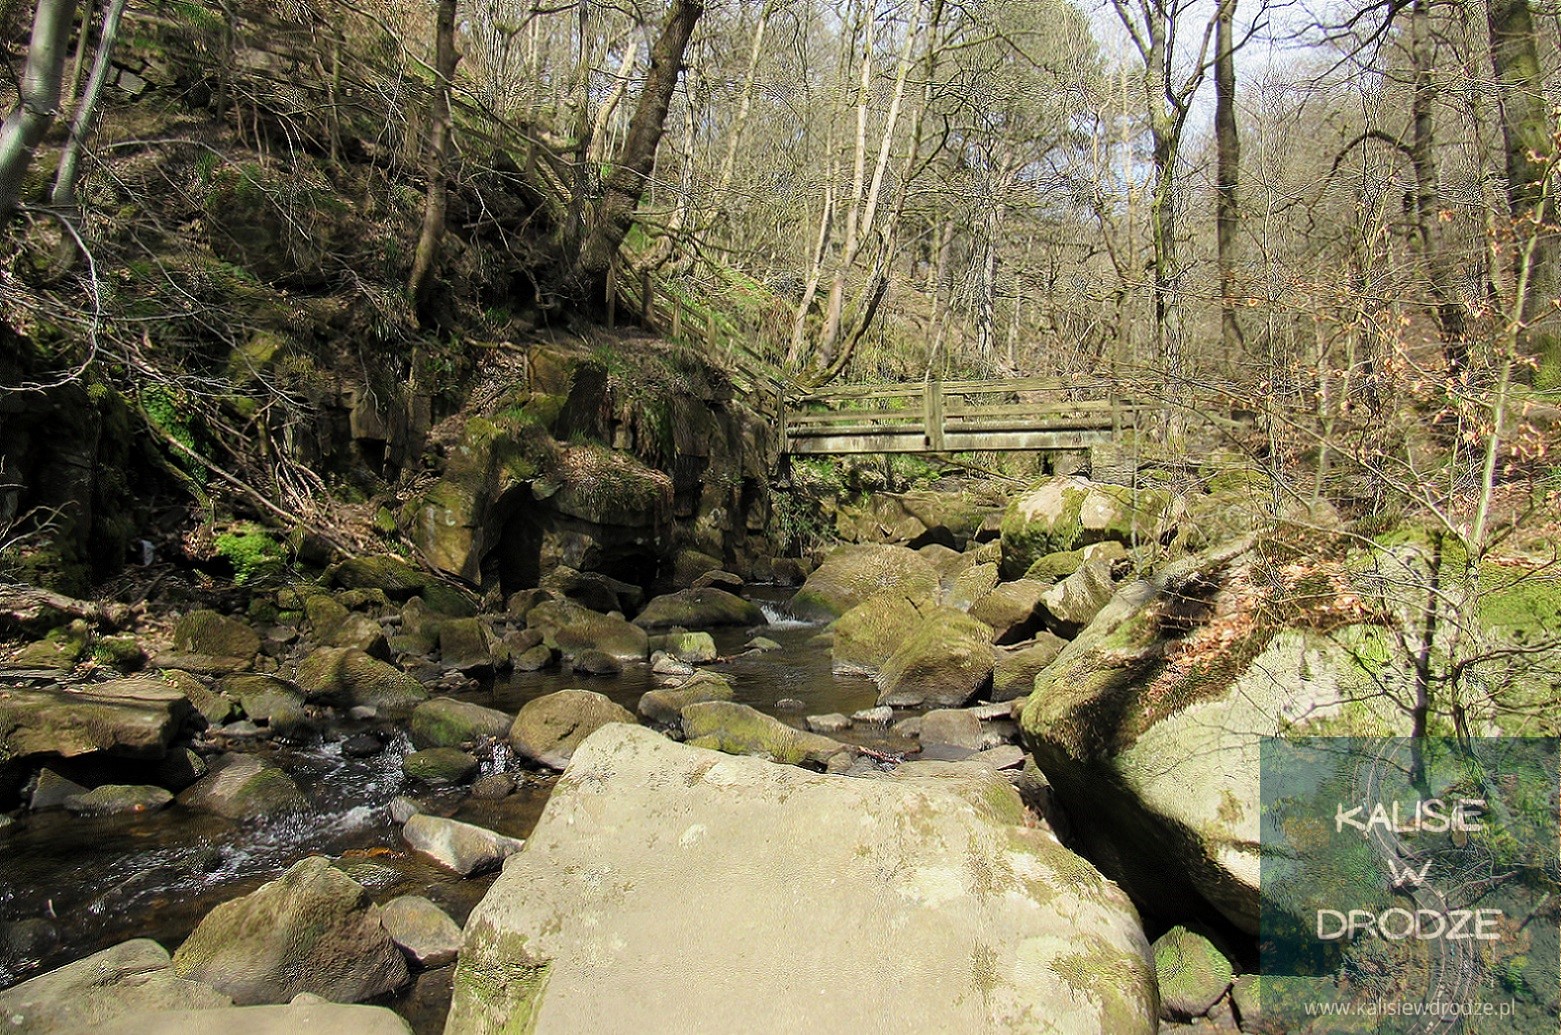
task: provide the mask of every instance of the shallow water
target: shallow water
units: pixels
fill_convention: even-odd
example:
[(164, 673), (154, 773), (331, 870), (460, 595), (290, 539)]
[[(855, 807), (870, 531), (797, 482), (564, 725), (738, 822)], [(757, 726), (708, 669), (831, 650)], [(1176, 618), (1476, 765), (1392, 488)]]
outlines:
[[(292, 775), (316, 806), (310, 812), (269, 822), (238, 823), (175, 805), (156, 813), (81, 819), (59, 811), (23, 815), (0, 839), (0, 988), (129, 938), (150, 936), (172, 950), (220, 902), (247, 893), (311, 854), (339, 859), (381, 902), (409, 892), (426, 895), (462, 923), (494, 877), (463, 879), (430, 865), (403, 847), (385, 806), (398, 794), (411, 794), (434, 811), (518, 837), (528, 836), (546, 802), (554, 777), (527, 769), (503, 753), (484, 762), (484, 773), (502, 769), (522, 781), (515, 793), (499, 801), (470, 800), (463, 789), (429, 790), (404, 778), (400, 765), (411, 744), (398, 732), (381, 754), (364, 760), (343, 756), (340, 741), (303, 746), (263, 744), (256, 747)], [(783, 590), (756, 591), (771, 623), (763, 627), (713, 631), (722, 660), (708, 667), (730, 679), (738, 700), (801, 728), (808, 714), (855, 711), (875, 704), (876, 688), (868, 678), (832, 674), (827, 642), (820, 642), (821, 626), (789, 619), (779, 607)], [(661, 682), (645, 663), (612, 677), (584, 677), (565, 671), (505, 674), (488, 685), (455, 695), (513, 713), (533, 698), (571, 686), (597, 690), (633, 711), (641, 695)], [(452, 968), (428, 972), (391, 1002), (421, 1031), (441, 1031)], [(881, 750), (903, 750), (911, 746), (878, 727), (857, 727), (834, 736)], [(781, 643), (781, 650), (746, 653), (742, 647), (756, 633)], [(347, 724), (329, 734), (337, 739), (367, 727)], [(788, 698), (803, 702), (800, 710), (781, 711), (776, 703)]]

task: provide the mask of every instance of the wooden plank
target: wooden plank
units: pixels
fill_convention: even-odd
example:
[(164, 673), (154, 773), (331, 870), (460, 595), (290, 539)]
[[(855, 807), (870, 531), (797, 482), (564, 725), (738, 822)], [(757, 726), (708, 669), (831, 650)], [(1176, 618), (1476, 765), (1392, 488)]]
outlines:
[(999, 417), (1031, 415), (1041, 418), (1062, 414), (1078, 413), (1082, 414), (1109, 413), (1113, 407), (1108, 399), (1094, 402), (1056, 402), (1040, 404), (1032, 403), (1014, 403), (997, 405), (966, 407), (957, 412), (969, 417)]
[[(1092, 446), (1108, 444), (1112, 439), (1108, 431), (1037, 430), (1017, 432), (958, 433), (951, 430), (944, 434), (944, 452), (1011, 451), (1034, 451), (1086, 449)], [(821, 436), (789, 439), (790, 453), (798, 455), (849, 455), (883, 453), (928, 453), (925, 437), (919, 434), (880, 433), (874, 434)]]
[(891, 424), (923, 420), (923, 414), (920, 410), (890, 411), (839, 410), (822, 412), (794, 413), (788, 414), (788, 420), (799, 426), (804, 425), (828, 426), (841, 424), (881, 422)]
[(935, 452), (942, 452), (944, 435), (943, 394), (941, 383), (930, 380), (925, 386), (924, 405), (924, 427), (928, 449)]
[(925, 437), (925, 427), (919, 419), (913, 423), (890, 425), (873, 423), (820, 426), (805, 426), (793, 424), (788, 425), (787, 430), (788, 435), (793, 438), (856, 436), (872, 436), (882, 434), (896, 435), (901, 434), (917, 434)]

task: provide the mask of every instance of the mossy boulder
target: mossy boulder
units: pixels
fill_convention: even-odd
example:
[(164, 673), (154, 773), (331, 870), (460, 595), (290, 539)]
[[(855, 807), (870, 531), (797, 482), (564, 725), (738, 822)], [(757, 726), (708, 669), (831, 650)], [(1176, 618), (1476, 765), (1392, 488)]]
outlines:
[(112, 756), (161, 759), (193, 710), (186, 696), (169, 683), (155, 677), (139, 676), (69, 690), (13, 687), (0, 694), (0, 763), (36, 755), (80, 756), (99, 752)]
[(12, 665), (19, 669), (55, 669), (65, 671), (74, 667), (83, 657), (87, 650), (90, 628), (86, 622), (78, 619), (49, 631), (44, 637), (22, 648), (12, 660)]
[(638, 704), (638, 713), (648, 721), (666, 726), (674, 725), (681, 721), (683, 710), (690, 705), (712, 701), (731, 701), (735, 695), (732, 686), (723, 676), (708, 672), (697, 672), (679, 687), (653, 689), (643, 694)]
[(170, 954), (158, 943), (149, 939), (136, 939), (113, 946), (0, 991), (0, 1013), (9, 1032), (31, 1035), (101, 1031), (120, 1017), (147, 1010), (176, 1009), (208, 1010), (231, 1006), (231, 998), (204, 983), (183, 979), (172, 971)]
[[(849, 780), (683, 746), (644, 729), (612, 725), (589, 737), (560, 781), (524, 852), (512, 859), (467, 922), (447, 1030), (460, 1033), (615, 1031), (734, 1032), (765, 1028), (818, 1032), (937, 1031), (1021, 1034), (1062, 1031), (1154, 1035), (1157, 1009), (1152, 958), (1137, 917), (1123, 894), (1041, 828), (1027, 827), (1018, 795), (995, 773), (965, 772), (918, 780)], [(885, 951), (884, 924), (896, 932), (893, 951)]]
[(565, 689), (533, 700), (521, 708), (509, 730), (509, 741), (521, 757), (547, 767), (561, 770), (567, 765), (576, 746), (600, 726), (615, 722), (636, 723), (634, 715), (601, 694), (581, 689)]
[(448, 698), (439, 698), (421, 703), (412, 711), (409, 731), (413, 744), (419, 748), (452, 747), (476, 743), (486, 738), (499, 739), (506, 737), (514, 719), (505, 712), (465, 701)]
[(332, 567), (328, 573), (329, 582), (343, 589), (376, 589), (384, 592), (389, 599), (403, 601), (418, 593), (430, 582), (427, 575), (398, 558), (387, 555), (351, 557)]
[(173, 956), (172, 967), (179, 976), (205, 982), (242, 1004), (285, 1003), (300, 993), (310, 993), (335, 1002), (359, 1002), (392, 992), (411, 979), (405, 959), (381, 925), (378, 910), (364, 888), (321, 856), (313, 856), (294, 865), (281, 876), (248, 895), (222, 904), (210, 911)]
[(1181, 926), (1175, 926), (1157, 939), (1152, 945), (1160, 997), (1162, 1015), (1168, 1019), (1183, 1020), (1204, 1016), (1231, 986), (1233, 975), (1232, 965), (1208, 939)]
[(429, 696), (417, 680), (391, 665), (354, 648), (318, 648), (298, 664), (295, 680), (310, 702), (343, 707), (367, 706), (375, 708), (382, 717), (404, 716)]
[(440, 623), (438, 637), (441, 663), (444, 668), (457, 670), (469, 674), (486, 674), (492, 671), (494, 664), (492, 638), (485, 622), (477, 617), (467, 618), (449, 618)]
[(1020, 719), (1023, 738), (1069, 813), (1098, 817), (1076, 831), (1086, 852), (1126, 890), (1167, 918), (1192, 917), (1212, 906), (1242, 930), (1258, 931), (1259, 750), (1262, 739), (1282, 731), (1379, 735), (1393, 732), (1380, 690), (1341, 635), (1247, 623), (1245, 597), (1222, 591), (1252, 559), (1245, 541), (1171, 564), (1156, 578), (1124, 584), (1097, 617), (1038, 676)]
[(765, 624), (764, 615), (758, 606), (736, 595), (717, 588), (683, 590), (653, 598), (633, 621), (635, 625), (648, 630), (673, 628), (700, 629), (728, 626), (752, 626)]
[(190, 673), (177, 670), (166, 670), (160, 674), (161, 680), (179, 691), (208, 725), (220, 725), (228, 721), (234, 715), (236, 708), (235, 702), (210, 687), (198, 677)]
[(1064, 637), (1072, 637), (1088, 625), (1116, 592), (1109, 564), (1100, 558), (1083, 561), (1075, 572), (1044, 591), (1041, 598), (1048, 627), (1055, 633)]
[(1033, 691), (1036, 676), (1054, 661), (1067, 642), (1049, 633), (1039, 633), (1033, 643), (1020, 649), (1004, 651), (999, 654), (994, 667), (992, 697), (995, 702), (1009, 701), (1028, 696)]
[(719, 656), (714, 639), (710, 633), (702, 631), (692, 632), (676, 630), (654, 639), (653, 646), (685, 664), (694, 665), (706, 664), (716, 661)]
[(730, 754), (755, 756), (786, 764), (799, 765), (805, 763), (821, 765), (840, 752), (847, 750), (846, 746), (829, 738), (799, 730), (745, 705), (719, 700), (686, 705), (681, 711), (681, 720), (685, 739), (692, 744)]
[(971, 617), (991, 627), (993, 631), (993, 642), (1000, 645), (1012, 644), (1029, 639), (1042, 628), (1046, 615), (1042, 601), (1049, 588), (1047, 584), (1028, 579), (1000, 584), (969, 607), (968, 612)]
[(207, 774), (178, 795), (178, 802), (185, 807), (211, 812), (234, 820), (249, 820), (305, 811), (310, 803), (295, 782), (277, 766), (254, 755), (229, 753), (210, 760)]
[(477, 772), (480, 763), (474, 756), (455, 747), (435, 747), (409, 753), (403, 761), (403, 771), (408, 777), (433, 786), (449, 786), (464, 783)]
[(960, 707), (975, 697), (990, 681), (994, 665), (991, 627), (957, 609), (940, 607), (924, 615), (881, 668), (876, 678), (879, 689), (878, 704), (899, 707)]
[(837, 618), (853, 607), (880, 593), (894, 591), (913, 599), (933, 599), (938, 592), (940, 579), (937, 567), (914, 550), (898, 546), (858, 545), (838, 548), (810, 575), (787, 605), (792, 613), (802, 618), (827, 621)]
[(831, 646), (833, 670), (838, 673), (853, 673), (875, 675), (921, 620), (922, 614), (932, 608), (930, 599), (914, 600), (895, 592), (885, 592), (853, 607), (840, 617), (833, 625), (834, 638)]
[(290, 732), (308, 727), (311, 723), (305, 709), (305, 693), (297, 684), (273, 675), (241, 673), (224, 677), (219, 684), (220, 691), (227, 698), (238, 702), (246, 716), (282, 732)]
[(161, 810), (173, 801), (173, 794), (162, 787), (142, 785), (104, 785), (84, 793), (70, 796), (64, 800), (63, 807), (72, 814), (93, 816), (152, 812)]
[(197, 610), (183, 616), (175, 623), (172, 650), (159, 656), (158, 663), (162, 667), (209, 674), (229, 673), (251, 667), (260, 649), (259, 634), (243, 620), (227, 617), (210, 610)]
[(953, 607), (967, 611), (978, 601), (995, 589), (999, 582), (999, 569), (996, 563), (970, 563), (955, 575), (943, 601)]
[(461, 943), (461, 929), (444, 910), (425, 897), (407, 894), (392, 900), (383, 906), (380, 920), (390, 937), (412, 961), (423, 967), (437, 967), (455, 962)]
[(1003, 577), (1014, 580), (1024, 575), (1035, 561), (1050, 554), (1074, 550), (1095, 542), (1114, 541), (1129, 545), (1159, 538), (1168, 532), (1172, 495), (1164, 489), (1140, 488), (1096, 483), (1076, 476), (1060, 476), (1038, 484), (1015, 499), (1005, 511), (1001, 529)]
[(645, 630), (620, 618), (591, 611), (569, 600), (549, 600), (535, 606), (527, 613), (527, 628), (541, 632), (545, 646), (567, 654), (574, 654), (588, 650), (598, 650), (623, 660), (645, 660), (649, 655), (649, 641)]

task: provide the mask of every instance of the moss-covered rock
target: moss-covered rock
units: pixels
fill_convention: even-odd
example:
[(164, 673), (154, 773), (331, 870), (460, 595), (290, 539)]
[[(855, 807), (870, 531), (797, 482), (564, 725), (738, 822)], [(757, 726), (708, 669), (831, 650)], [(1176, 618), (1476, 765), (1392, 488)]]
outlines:
[(440, 624), (438, 633), (441, 664), (447, 669), (453, 669), (470, 674), (485, 674), (491, 671), (494, 665), (492, 638), (486, 625), (480, 618), (448, 618)]
[(1175, 926), (1159, 937), (1152, 945), (1163, 1017), (1184, 1020), (1205, 1015), (1230, 987), (1234, 976), (1231, 964), (1208, 939), (1181, 926)]
[(477, 771), (480, 763), (474, 756), (455, 747), (435, 747), (409, 753), (403, 761), (403, 771), (408, 777), (433, 786), (450, 786), (467, 782)]
[(384, 930), (366, 890), (323, 857), (313, 856), (294, 865), (280, 877), (248, 895), (222, 904), (210, 911), (172, 957), (173, 971), (183, 977), (202, 981), (233, 997), (238, 1004), (285, 1003), (302, 992), (338, 1002), (356, 1002), (384, 995), (404, 985), (411, 978), (403, 956)]
[(645, 630), (620, 618), (591, 611), (569, 600), (550, 600), (537, 605), (527, 613), (527, 627), (541, 633), (546, 646), (570, 655), (587, 650), (598, 650), (623, 660), (643, 660), (649, 656), (649, 641)]
[(765, 624), (765, 618), (758, 606), (734, 594), (714, 588), (684, 590), (652, 598), (634, 620), (634, 624), (647, 630), (672, 628), (701, 629), (728, 626), (751, 626)]
[(85, 656), (91, 629), (86, 622), (79, 619), (50, 630), (43, 638), (28, 645), (18, 652), (11, 663), (18, 669), (47, 669), (70, 670)]
[(709, 672), (697, 672), (679, 687), (654, 689), (643, 694), (638, 704), (638, 713), (648, 721), (666, 726), (679, 723), (684, 709), (690, 705), (712, 701), (731, 701), (735, 695), (732, 686), (723, 676)]
[(448, 698), (439, 698), (421, 703), (412, 712), (409, 732), (414, 745), (420, 748), (451, 747), (477, 743), (485, 738), (501, 739), (506, 736), (513, 722), (512, 717), (505, 712), (464, 701)]
[(1072, 637), (1089, 624), (1111, 598), (1115, 591), (1108, 562), (1100, 559), (1088, 559), (1083, 562), (1075, 572), (1044, 591), (1041, 598), (1048, 627), (1060, 636)]
[(209, 610), (197, 610), (180, 618), (174, 625), (173, 644), (176, 651), (251, 661), (260, 650), (259, 634), (245, 622), (239, 619), (229, 618)]
[(319, 648), (298, 664), (295, 681), (303, 690), (309, 701), (341, 707), (373, 706), (382, 717), (404, 716), (428, 696), (418, 681), (391, 665), (354, 648)]
[(800, 618), (832, 620), (881, 592), (894, 591), (913, 599), (934, 599), (941, 582), (937, 568), (914, 550), (899, 546), (861, 545), (837, 548), (820, 567), (809, 575), (801, 588), (789, 601), (789, 609)]
[(308, 801), (291, 777), (271, 763), (253, 755), (225, 754), (210, 760), (208, 774), (180, 793), (177, 799), (181, 805), (238, 820), (254, 819), (305, 811), (310, 806)]
[(160, 674), (161, 680), (181, 693), (208, 725), (220, 725), (232, 719), (236, 709), (236, 703), (210, 687), (198, 677), (190, 673), (178, 670), (167, 670)]
[(1029, 696), (1033, 689), (1036, 676), (1053, 662), (1067, 642), (1052, 634), (1043, 632), (1037, 636), (1034, 643), (1021, 649), (1000, 652), (994, 666), (992, 698), (995, 702), (1009, 701)]
[(140, 676), (70, 690), (13, 687), (0, 694), (0, 763), (36, 755), (78, 756), (99, 752), (118, 757), (162, 758), (193, 708), (182, 692), (156, 677)]
[(728, 701), (717, 700), (686, 705), (680, 713), (685, 738), (691, 744), (732, 754), (757, 756), (781, 763), (796, 765), (806, 762), (821, 765), (840, 752), (847, 750), (846, 746), (829, 738), (795, 729), (750, 707)]
[[(953, 579), (944, 600), (949, 606), (968, 611), (977, 602), (997, 587), (999, 580), (999, 569), (996, 563), (974, 563), (972, 557), (972, 563), (967, 564)], [(960, 555), (967, 558), (971, 555)]]
[(114, 815), (128, 813), (146, 813), (160, 810), (173, 802), (173, 794), (164, 788), (144, 785), (103, 785), (85, 793), (69, 796), (63, 801), (63, 807), (69, 812), (79, 815)]
[(971, 605), (968, 611), (971, 617), (991, 627), (993, 631), (993, 642), (1000, 645), (1014, 644), (1028, 639), (1042, 629), (1046, 614), (1042, 601), (1048, 590), (1047, 584), (1029, 579), (1000, 584)]
[(636, 723), (634, 715), (601, 694), (581, 689), (567, 689), (537, 698), (523, 706), (512, 724), (509, 734), (510, 743), (523, 758), (553, 769), (564, 769), (579, 743), (600, 726), (615, 722)]
[(303, 690), (294, 683), (276, 676), (250, 673), (243, 673), (224, 677), (219, 684), (220, 691), (227, 699), (237, 701), (250, 719), (265, 723), (271, 728), (285, 734), (304, 730), (311, 725), (304, 707), (305, 695)]
[(895, 592), (885, 592), (853, 607), (840, 617), (833, 625), (832, 666), (835, 672), (875, 675), (916, 627), (924, 613), (933, 607), (929, 598), (917, 601)]
[(31, 1035), (47, 1033), (100, 1032), (120, 1018), (140, 1011), (183, 1008), (213, 1010), (231, 1005), (231, 999), (204, 983), (182, 979), (171, 970), (169, 952), (150, 938), (124, 942), (35, 977), (0, 992), (0, 1017), (5, 1017), (9, 1031)]
[(964, 705), (986, 686), (991, 677), (994, 665), (991, 627), (965, 613), (952, 608), (942, 607), (927, 613), (883, 665), (877, 676), (879, 691), (878, 704), (899, 707), (958, 707)]
[(1129, 545), (1160, 537), (1168, 531), (1171, 497), (1169, 491), (1093, 483), (1080, 477), (1062, 476), (1038, 484), (1014, 500), (1005, 512), (1002, 524), (1002, 571), (1005, 578), (1019, 578), (1040, 558), (1055, 553), (1074, 550), (1095, 542), (1114, 541)]

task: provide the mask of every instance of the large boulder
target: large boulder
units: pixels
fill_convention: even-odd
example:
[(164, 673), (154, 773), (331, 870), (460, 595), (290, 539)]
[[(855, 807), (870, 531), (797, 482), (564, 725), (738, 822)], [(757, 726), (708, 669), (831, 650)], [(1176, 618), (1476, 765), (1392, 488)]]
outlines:
[(212, 759), (206, 775), (180, 793), (177, 800), (186, 807), (215, 813), (230, 819), (253, 819), (304, 811), (310, 803), (293, 780), (277, 766), (254, 755), (229, 753)]
[(1097, 558), (1084, 561), (1074, 572), (1046, 590), (1042, 598), (1048, 624), (1054, 633), (1066, 637), (1074, 636), (1089, 624), (1111, 598), (1115, 590), (1108, 561)]
[(713, 701), (688, 705), (682, 711), (682, 725), (685, 738), (691, 744), (732, 754), (751, 755), (786, 764), (825, 764), (829, 758), (848, 748), (839, 742), (823, 736), (798, 730), (748, 706), (726, 701)]
[(468, 920), (446, 1032), (452, 1035), (632, 1030), (650, 1034), (755, 1030), (1013, 1033), (1058, 1032), (1152, 1035), (1157, 1005), (1149, 948), (1126, 896), (1043, 830), (1028, 824), (1016, 793), (997, 775), (973, 770), (926, 780), (847, 780), (679, 745), (643, 729), (614, 725), (591, 736), (561, 779), (525, 851), (514, 857)]
[(648, 637), (645, 630), (618, 617), (594, 612), (570, 600), (550, 600), (539, 604), (529, 610), (526, 617), (528, 629), (541, 632), (545, 646), (571, 655), (590, 650), (597, 650), (622, 660), (643, 660), (648, 657)]
[(833, 625), (834, 637), (831, 649), (833, 670), (838, 673), (854, 673), (874, 676), (921, 620), (922, 614), (933, 606), (929, 599), (915, 601), (899, 593), (889, 592), (871, 598), (845, 612)]
[(521, 708), (509, 731), (510, 743), (522, 757), (541, 765), (560, 770), (566, 766), (576, 746), (599, 727), (611, 723), (636, 723), (635, 716), (600, 693), (582, 689), (566, 689), (534, 699)]
[(100, 752), (113, 756), (135, 758), (161, 758), (193, 709), (188, 698), (172, 684), (154, 677), (135, 677), (66, 690), (60, 688), (36, 689), (13, 687), (0, 694), (0, 762), (36, 755), (78, 756)]
[(879, 691), (878, 704), (899, 707), (960, 707), (975, 697), (990, 681), (994, 665), (991, 627), (956, 608), (940, 607), (924, 616), (881, 668), (877, 676)]
[(454, 669), (465, 673), (480, 674), (490, 673), (494, 663), (491, 638), (486, 624), (478, 617), (447, 619), (440, 624), (438, 635), (441, 663), (445, 669)]
[(993, 674), (992, 701), (1005, 702), (1028, 696), (1033, 691), (1036, 676), (1053, 662), (1067, 642), (1049, 633), (1040, 633), (1030, 645), (1002, 652), (997, 657)]
[(1027, 579), (999, 585), (968, 608), (968, 614), (993, 628), (995, 644), (1006, 645), (1021, 642), (1031, 637), (1041, 629), (1046, 615), (1042, 602), (1049, 588), (1047, 584)]
[(236, 1004), (286, 1003), (300, 993), (309, 992), (335, 1002), (353, 1003), (383, 995), (404, 985), (410, 978), (405, 959), (379, 922), (380, 909), (371, 902), (365, 889), (322, 856), (302, 860), (279, 877), (248, 895), (220, 904), (209, 913), (173, 956), (173, 970), (181, 976), (204, 982), (231, 996)]
[(807, 579), (788, 604), (789, 611), (801, 618), (827, 621), (837, 618), (853, 607), (882, 592), (893, 590), (913, 599), (934, 599), (940, 584), (939, 572), (933, 564), (915, 551), (905, 547), (877, 545), (860, 545), (837, 548)]
[(506, 736), (513, 722), (513, 717), (506, 713), (470, 702), (447, 698), (440, 698), (420, 703), (412, 712), (409, 732), (414, 745), (419, 748), (454, 747), (488, 738), (501, 739)]
[(205, 1010), (231, 1006), (232, 998), (201, 982), (183, 979), (171, 970), (169, 953), (154, 940), (140, 939), (124, 942), (0, 992), (0, 1029), (20, 1035), (71, 1034), (99, 1030), (116, 1018), (141, 1011), (160, 1009)]
[(699, 629), (726, 626), (749, 626), (765, 624), (765, 618), (758, 606), (736, 595), (716, 587), (684, 590), (654, 598), (634, 620), (634, 624), (646, 629), (665, 629), (676, 627)]
[(1036, 560), (1050, 554), (1074, 550), (1095, 542), (1114, 541), (1129, 545), (1158, 538), (1169, 530), (1171, 495), (1166, 490), (1095, 483), (1077, 476), (1059, 476), (1036, 485), (1015, 499), (1004, 513), (1001, 532), (1003, 577), (1013, 579), (1021, 578)]
[(731, 701), (734, 696), (733, 688), (725, 677), (711, 672), (697, 672), (680, 686), (654, 689), (643, 694), (637, 707), (640, 716), (653, 723), (672, 725), (679, 723), (684, 709), (691, 705), (713, 701)]
[(472, 824), (419, 813), (408, 818), (402, 829), (402, 837), (411, 848), (429, 857), (439, 865), (463, 876), (471, 876), (495, 869), (509, 856), (520, 850), (524, 842)]
[(413, 1029), (393, 1011), (384, 1007), (301, 1001), (284, 1005), (250, 1006), (201, 1011), (170, 1009), (140, 1011), (125, 1014), (95, 1029), (96, 1035), (191, 1035), (195, 1033), (219, 1032), (223, 1035), (390, 1035), (413, 1035)]
[(1258, 932), (1260, 749), (1262, 738), (1327, 720), (1330, 733), (1394, 733), (1391, 706), (1383, 702), (1379, 686), (1357, 659), (1373, 653), (1350, 643), (1351, 629), (1328, 635), (1266, 624), (1251, 612), (1250, 592), (1239, 592), (1240, 569), (1251, 561), (1241, 543), (1172, 564), (1153, 580), (1124, 585), (1089, 626), (1038, 675), (1020, 720), (1024, 739), (1069, 815), (1094, 817), (1074, 830), (1088, 856), (1130, 893), (1169, 919), (1202, 915), (1210, 904), (1245, 932)]
[(429, 696), (417, 680), (394, 666), (353, 648), (319, 648), (298, 664), (295, 681), (304, 691), (309, 701), (341, 707), (372, 706), (382, 718), (404, 717)]
[(173, 630), (173, 651), (159, 656), (158, 662), (163, 667), (213, 674), (237, 671), (252, 665), (260, 649), (259, 634), (243, 620), (224, 616), (209, 610), (195, 610), (178, 619)]

